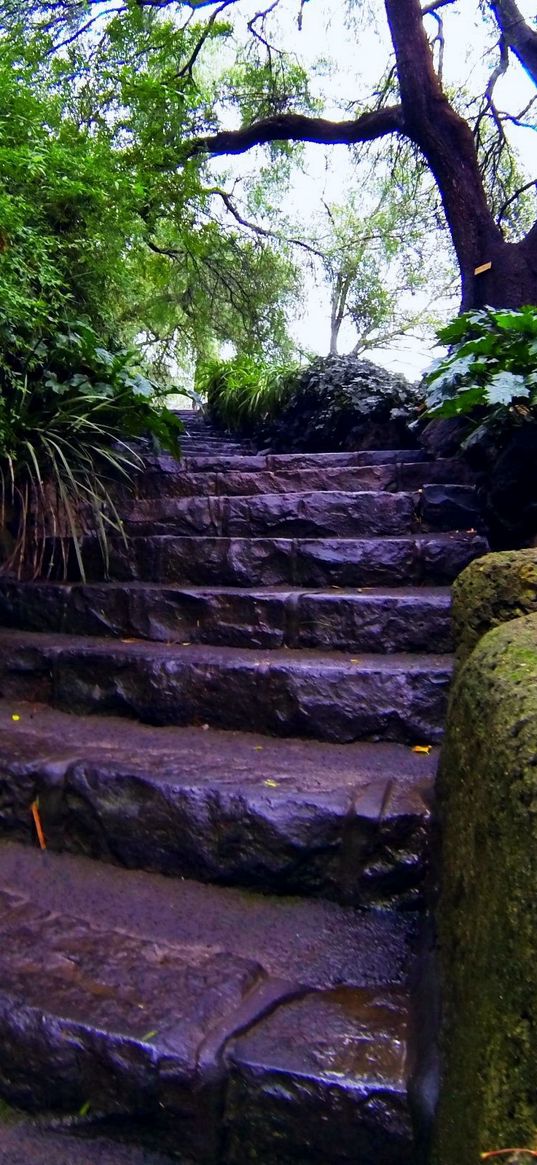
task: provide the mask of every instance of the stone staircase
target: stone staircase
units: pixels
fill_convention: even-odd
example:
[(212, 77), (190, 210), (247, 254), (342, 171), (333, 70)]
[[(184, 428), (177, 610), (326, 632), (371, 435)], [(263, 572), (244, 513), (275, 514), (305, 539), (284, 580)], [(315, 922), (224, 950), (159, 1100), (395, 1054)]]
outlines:
[[(435, 1091), (434, 986), (427, 915), (432, 794), (451, 666), (450, 583), (470, 560), (486, 551), (474, 487), (459, 462), (430, 461), (416, 450), (310, 455), (259, 455), (212, 432), (201, 417), (188, 414), (183, 463), (151, 454), (137, 494), (121, 504), (129, 544), (111, 543), (108, 579), (96, 540), (85, 537), (86, 582), (37, 581), (0, 580), (0, 936), (0, 1097), (32, 1116), (0, 1130), (1, 1165), (134, 1164), (172, 1160), (191, 1165), (413, 1165), (424, 1159)], [(37, 824), (43, 831), (47, 850), (38, 848)]]

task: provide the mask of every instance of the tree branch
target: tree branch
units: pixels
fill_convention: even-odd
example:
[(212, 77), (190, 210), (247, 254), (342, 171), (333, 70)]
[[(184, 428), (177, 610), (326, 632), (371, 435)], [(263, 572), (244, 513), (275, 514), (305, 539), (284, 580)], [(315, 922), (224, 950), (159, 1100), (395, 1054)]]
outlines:
[(512, 50), (533, 81), (537, 86), (537, 32), (524, 19), (515, 0), (490, 0), (490, 7), (507, 44)]
[(240, 154), (256, 146), (278, 141), (304, 141), (326, 144), (344, 144), (348, 145), (374, 140), (392, 133), (404, 133), (404, 120), (401, 106), (392, 106), (370, 113), (365, 113), (356, 119), (340, 122), (293, 113), (280, 114), (262, 119), (237, 130), (221, 131), (217, 134), (198, 139), (187, 148), (187, 157), (205, 153), (213, 155)]
[(515, 191), (504, 203), (500, 209), (497, 216), (497, 222), (499, 225), (509, 206), (519, 198), (521, 194), (535, 186), (537, 190), (537, 179), (535, 178), (526, 183)]
[(177, 73), (175, 79), (181, 79), (191, 73), (195, 63), (205, 43), (210, 35), (212, 29), (222, 12), (226, 10), (236, 0), (224, 0), (212, 13), (204, 28), (202, 33), (188, 60)]
[(323, 257), (323, 252), (301, 239), (294, 237), (287, 237), (280, 233), (271, 230), (244, 218), (237, 209), (232, 200), (230, 195), (224, 190), (215, 187), (203, 192), (208, 195), (219, 196), (228, 210), (239, 224), (249, 230), (261, 237), (284, 243), (290, 245), (297, 246), (318, 257)]
[(433, 14), (439, 9), (455, 2), (455, 0), (431, 0), (431, 3), (429, 3), (422, 8), (421, 11), (422, 16)]

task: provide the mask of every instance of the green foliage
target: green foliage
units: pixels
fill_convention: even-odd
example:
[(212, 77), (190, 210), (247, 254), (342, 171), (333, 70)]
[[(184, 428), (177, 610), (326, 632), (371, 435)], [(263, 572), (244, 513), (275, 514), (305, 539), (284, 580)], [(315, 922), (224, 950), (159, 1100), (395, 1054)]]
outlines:
[(177, 454), (181, 422), (165, 408), (163, 396), (141, 370), (132, 351), (122, 349), (114, 352), (102, 347), (94, 330), (83, 321), (67, 323), (61, 333), (53, 330), (33, 338), (5, 328), (0, 334), (0, 524), (4, 531), (4, 569), (16, 569), (20, 575), (37, 575), (47, 569), (45, 558), (49, 538), (73, 544), (82, 578), (84, 574), (80, 535), (88, 525), (95, 528), (106, 560), (108, 530), (122, 531), (114, 502), (114, 484), (142, 468), (142, 461), (131, 445), (132, 440), (151, 435), (159, 445)]
[(271, 366), (256, 358), (246, 355), (242, 355), (228, 361), (210, 360), (199, 368), (196, 386), (201, 395), (206, 398), (208, 411), (213, 420), (225, 429), (243, 433), (258, 432), (270, 421), (278, 416), (284, 402), (292, 391), (296, 367), (289, 365)]
[(402, 377), (352, 356), (319, 358), (304, 366), (267, 366), (248, 357), (241, 356), (232, 361), (208, 363), (197, 385), (207, 399), (208, 410), (213, 420), (224, 428), (254, 436), (258, 441), (286, 451), (351, 449), (374, 446), (379, 439), (387, 443), (384, 447), (399, 447), (410, 439), (408, 424), (416, 420), (422, 402), (418, 391)]
[(426, 375), (428, 412), (433, 416), (449, 417), (474, 413), (477, 408), (487, 424), (514, 414), (519, 417), (534, 416), (537, 399), (537, 308), (528, 305), (520, 310), (493, 310), (489, 308), (466, 313), (438, 332), (440, 342), (451, 345), (450, 352), (435, 363)]

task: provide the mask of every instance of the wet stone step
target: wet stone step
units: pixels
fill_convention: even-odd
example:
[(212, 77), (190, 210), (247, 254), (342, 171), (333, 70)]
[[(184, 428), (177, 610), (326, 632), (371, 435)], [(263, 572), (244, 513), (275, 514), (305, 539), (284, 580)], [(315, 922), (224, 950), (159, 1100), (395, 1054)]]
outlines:
[[(245, 893), (117, 870), (77, 858), (38, 853), (11, 844), (0, 848), (0, 972), (1, 1094), (15, 1106), (71, 1116), (83, 1108), (105, 1126), (174, 1155), (185, 1165), (253, 1165), (261, 1159), (271, 1165), (355, 1165), (357, 1154), (362, 1165), (410, 1165), (415, 1159), (415, 1124), (420, 1122), (420, 1104), (414, 1088), (416, 1049), (412, 1047), (413, 1003), (406, 984), (415, 970), (413, 919), (367, 916), (327, 903), (251, 898)], [(240, 928), (240, 955), (237, 951), (237, 924)]]
[(247, 497), (205, 497), (142, 499), (121, 507), (127, 533), (144, 534), (174, 533), (178, 535), (209, 535), (225, 537), (294, 537), (387, 535), (406, 534), (416, 527), (418, 497), (411, 494), (370, 492), (356, 494), (315, 492), (304, 494), (278, 494)]
[(430, 807), (437, 756), (391, 744), (324, 745), (313, 741), (276, 740), (252, 734), (224, 733), (204, 728), (154, 728), (116, 718), (76, 717), (41, 705), (0, 701), (0, 830), (3, 836), (35, 845), (35, 829), (30, 807), (37, 797), (48, 849), (80, 853), (128, 867), (285, 894), (318, 895), (348, 904), (414, 909), (424, 904), (428, 892)]
[(49, 582), (21, 583), (0, 578), (0, 625), (24, 630), (139, 638), (154, 640), (268, 648), (296, 647), (392, 653), (398, 651), (452, 651), (449, 588), (417, 588), (352, 591), (334, 590), (322, 593), (282, 589), (184, 588), (169, 585), (140, 583), (65, 584)]
[[(177, 1159), (145, 1147), (113, 1141), (99, 1134), (99, 1123), (92, 1120), (89, 1115), (86, 1119), (76, 1116), (64, 1118), (53, 1116), (49, 1118), (27, 1118), (5, 1126), (0, 1123), (0, 1165), (177, 1165)], [(85, 1129), (90, 1136), (81, 1139)]]
[(300, 736), (342, 743), (368, 739), (431, 744), (441, 738), (452, 666), (451, 655), (352, 655), (302, 651), (259, 651), (234, 648), (104, 640), (4, 630), (0, 634), (0, 695), (9, 698), (35, 700), (80, 713), (98, 712), (128, 716), (153, 724), (207, 724), (219, 728), (246, 730), (282, 736)]
[(433, 483), (473, 484), (474, 479), (464, 462), (448, 461), (405, 463), (393, 463), (385, 465), (274, 469), (258, 468), (251, 470), (238, 468), (226, 471), (192, 472), (177, 465), (161, 469), (146, 468), (143, 474), (133, 481), (138, 497), (225, 495), (230, 496), (316, 491), (334, 491), (355, 492), (377, 490), (416, 490)]
[(367, 491), (356, 493), (334, 491), (305, 493), (267, 494), (251, 496), (171, 497), (136, 500), (121, 507), (127, 533), (154, 536), (163, 533), (182, 535), (230, 537), (336, 537), (393, 536), (426, 530), (476, 529), (480, 523), (480, 513), (475, 488), (467, 486), (430, 485), (417, 492), (397, 492)]
[[(89, 580), (101, 580), (107, 574), (111, 579), (233, 587), (290, 585), (300, 587), (374, 587), (430, 584), (449, 585), (472, 560), (488, 552), (487, 539), (475, 533), (433, 534), (392, 538), (320, 539), (177, 537), (172, 535), (131, 537), (126, 545), (118, 539), (109, 539), (109, 562), (105, 565), (97, 540), (88, 535), (81, 540), (86, 576)], [(58, 573), (63, 574), (65, 545), (48, 548), (47, 558), (55, 562)], [(72, 551), (68, 555), (68, 573), (72, 580), (80, 576), (76, 557)]]
[(407, 462), (429, 461), (427, 454), (419, 450), (369, 450), (356, 452), (279, 454), (269, 453), (248, 454), (231, 458), (192, 455), (185, 458), (183, 467), (191, 471), (205, 471), (209, 470), (225, 471), (235, 469), (245, 471), (262, 470), (267, 469), (272, 471), (327, 468), (339, 466), (358, 466), (387, 465), (396, 462)]

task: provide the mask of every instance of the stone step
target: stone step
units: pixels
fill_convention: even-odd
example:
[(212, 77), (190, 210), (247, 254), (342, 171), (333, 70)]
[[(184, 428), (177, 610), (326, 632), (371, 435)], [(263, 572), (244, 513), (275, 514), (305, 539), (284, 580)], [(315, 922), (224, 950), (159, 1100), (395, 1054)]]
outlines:
[(66, 584), (50, 582), (16, 582), (0, 578), (0, 625), (23, 630), (139, 638), (168, 642), (218, 644), (232, 647), (349, 649), (370, 652), (452, 651), (449, 588), (394, 588), (315, 592), (297, 589), (183, 588), (179, 586), (135, 582), (123, 583)]
[[(268, 470), (272, 471), (328, 468), (332, 467), (386, 465), (398, 462), (430, 462), (429, 454), (417, 449), (391, 450), (366, 450), (354, 452), (276, 454), (269, 451), (257, 453), (244, 453), (233, 456), (203, 455), (194, 453), (184, 458), (183, 467), (191, 472), (220, 471), (236, 470), (249, 471)], [(149, 465), (163, 464), (173, 460), (164, 456), (150, 460)]]
[(259, 537), (354, 538), (403, 535), (421, 531), (477, 528), (480, 522), (480, 511), (475, 488), (470, 486), (427, 485), (420, 491), (395, 493), (376, 491), (352, 493), (339, 491), (256, 495), (252, 496), (166, 497), (125, 501), (121, 513), (127, 534), (154, 536), (167, 533), (183, 536), (213, 536), (229, 538)]
[(175, 462), (173, 466), (161, 469), (148, 469), (132, 482), (138, 496), (143, 497), (169, 495), (179, 497), (208, 495), (245, 496), (257, 494), (321, 491), (357, 492), (375, 490), (416, 490), (433, 483), (472, 484), (475, 479), (465, 464), (459, 460), (448, 461), (401, 463), (395, 462), (387, 465), (335, 466), (313, 468), (267, 469), (230, 469), (226, 471), (191, 472)]
[[(187, 537), (163, 536), (131, 537), (126, 545), (116, 537), (109, 540), (109, 563), (106, 571), (100, 549), (95, 538), (88, 536), (80, 540), (87, 580), (101, 580), (104, 573), (117, 580), (137, 579), (141, 581), (187, 583), (203, 586), (262, 586), (289, 585), (307, 588), (422, 585), (449, 585), (470, 561), (488, 552), (487, 538), (472, 532), (422, 535), (393, 538), (320, 539)], [(80, 577), (75, 556), (67, 545), (68, 578)], [(50, 546), (50, 559), (56, 559), (58, 573), (63, 573), (63, 559), (60, 547)]]
[(85, 1120), (79, 1116), (65, 1119), (65, 1129), (61, 1117), (41, 1120), (18, 1119), (14, 1124), (0, 1126), (0, 1165), (177, 1165), (177, 1159), (146, 1147), (112, 1141), (99, 1135), (91, 1139), (87, 1136), (82, 1141), (77, 1132), (90, 1131), (94, 1123), (89, 1115)]
[(395, 654), (390, 656), (277, 650), (263, 652), (245, 649), (99, 639), (1, 630), (0, 635), (0, 694), (5, 698), (35, 700), (80, 713), (97, 712), (124, 715), (153, 724), (209, 724), (213, 727), (253, 731), (282, 736), (301, 736), (342, 743), (368, 739), (431, 744), (441, 738), (452, 665), (450, 655)]
[(78, 852), (131, 868), (284, 894), (318, 896), (363, 907), (417, 908), (427, 900), (430, 807), (436, 760), (435, 752), (418, 754), (398, 744), (327, 745), (312, 741), (278, 740), (256, 735), (199, 728), (154, 728), (112, 717), (79, 717), (36, 704), (0, 702), (0, 832), (6, 837), (34, 844), (36, 835), (30, 808), (37, 797), (48, 850)]
[(77, 857), (47, 854), (10, 844), (0, 847), (1, 915), (0, 981), (1, 1093), (13, 1105), (65, 1115), (92, 1114), (101, 1129), (107, 1126), (162, 1151), (172, 1150), (185, 1165), (356, 1165), (411, 1165), (416, 1159), (416, 1130), (422, 1127), (423, 1106), (419, 1086), (420, 1053), (414, 1035), (415, 1007), (408, 981), (418, 972), (415, 923), (410, 916), (367, 915), (329, 903), (278, 899), (117, 869)]

